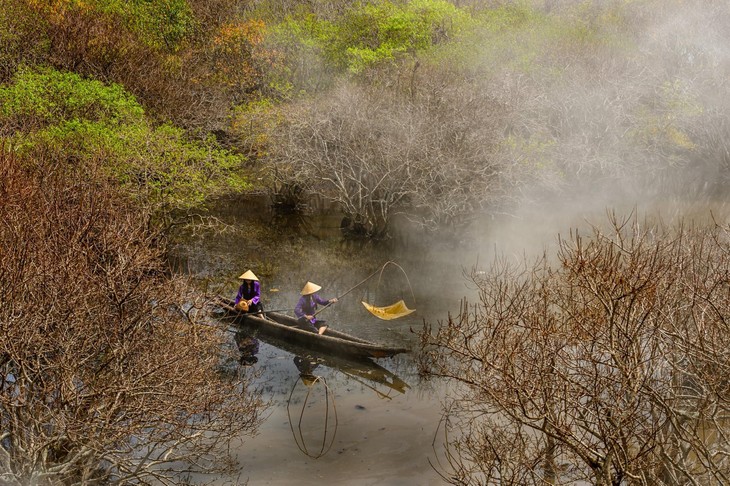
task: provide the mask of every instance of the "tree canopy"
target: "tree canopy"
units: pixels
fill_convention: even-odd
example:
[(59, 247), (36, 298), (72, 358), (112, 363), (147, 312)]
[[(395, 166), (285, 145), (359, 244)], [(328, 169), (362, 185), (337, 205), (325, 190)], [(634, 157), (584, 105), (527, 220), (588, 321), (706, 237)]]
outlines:
[[(508, 214), (521, 205), (579, 196), (629, 198), (723, 195), (730, 179), (729, 8), (726, 0), (551, 1), (341, 0), (306, 2), (287, 0), (0, 0), (0, 304), (0, 422), (0, 465), (19, 481), (123, 480), (140, 464), (141, 476), (161, 469), (145, 454), (197, 440), (198, 427), (227, 436), (218, 424), (253, 423), (258, 407), (223, 409), (240, 390), (211, 373), (219, 338), (182, 310), (195, 301), (188, 286), (165, 267), (165, 237), (158, 223), (194, 213), (216, 197), (264, 190), (290, 210), (312, 196), (332, 201), (369, 238), (390, 238), (395, 220), (411, 222), (421, 233), (457, 235), (476, 218)], [(465, 483), (478, 478), (513, 478), (515, 483), (564, 477), (607, 483), (634, 480), (680, 482), (692, 475), (726, 483), (725, 449), (698, 440), (698, 421), (682, 415), (688, 403), (702, 411), (724, 409), (724, 385), (707, 374), (710, 367), (724, 367), (724, 234), (649, 235), (599, 234), (587, 248), (580, 237), (563, 244), (559, 269), (544, 261), (516, 276), (509, 270), (475, 282), (483, 292), (475, 314), (465, 310), (430, 337), (436, 373), (468, 380), (464, 401), (480, 405), (486, 396), (498, 418), (480, 423), (463, 410), (472, 439), (454, 440), (456, 477)], [(183, 404), (182, 389), (199, 391), (199, 398)], [(187, 377), (174, 376), (176, 362), (189, 367)], [(145, 358), (144, 349), (161, 353), (159, 364)], [(160, 392), (178, 398), (168, 405), (159, 399)], [(163, 345), (185, 335), (180, 348)], [(506, 383), (513, 395), (499, 393)]]
[(136, 99), (118, 84), (109, 85), (71, 73), (47, 69), (22, 68), (10, 83), (0, 87), (0, 134), (5, 134), (6, 144), (17, 153), (55, 160), (61, 168), (69, 164), (93, 165), (102, 159), (105, 172), (141, 204), (158, 212), (193, 207), (201, 204), (208, 198), (218, 193), (244, 189), (248, 184), (242, 174), (243, 157), (224, 150), (210, 137), (202, 141), (192, 139), (181, 129), (169, 124), (158, 125), (152, 122)]

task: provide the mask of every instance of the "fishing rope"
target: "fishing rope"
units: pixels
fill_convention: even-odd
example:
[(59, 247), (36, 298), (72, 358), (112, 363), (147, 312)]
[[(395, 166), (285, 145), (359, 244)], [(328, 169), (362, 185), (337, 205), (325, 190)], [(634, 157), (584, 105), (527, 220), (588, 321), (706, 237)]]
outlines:
[(388, 261), (381, 267), (380, 271), (380, 275), (376, 289), (379, 288), (382, 277), (383, 272), (388, 264), (392, 264), (396, 266), (402, 272), (405, 277), (409, 287), (414, 303), (415, 305), (415, 296), (409, 279), (407, 274), (403, 268), (394, 261)]
[[(378, 286), (379, 288), (382, 277), (384, 271), (386, 267), (390, 264), (395, 265), (404, 275), (408, 284), (413, 299), (415, 304), (415, 296), (409, 279), (404, 269), (394, 261), (388, 261), (380, 267), (363, 280), (340, 295), (336, 297), (338, 300), (348, 294), (368, 281), (372, 278), (379, 273)], [(333, 304), (328, 304), (317, 311), (313, 315), (315, 316), (324, 310), (330, 307)]]

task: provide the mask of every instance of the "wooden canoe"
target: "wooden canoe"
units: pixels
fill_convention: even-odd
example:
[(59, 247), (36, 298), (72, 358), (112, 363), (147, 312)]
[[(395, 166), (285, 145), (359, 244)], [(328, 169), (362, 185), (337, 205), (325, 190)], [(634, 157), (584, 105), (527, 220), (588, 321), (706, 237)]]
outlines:
[(235, 309), (232, 300), (219, 297), (216, 302), (224, 313), (221, 318), (231, 323), (261, 334), (271, 336), (304, 348), (326, 354), (348, 358), (384, 358), (408, 352), (407, 348), (385, 346), (363, 339), (348, 334), (329, 327), (325, 333), (321, 335), (297, 327), (297, 318), (274, 312), (265, 312), (261, 314), (248, 314)]

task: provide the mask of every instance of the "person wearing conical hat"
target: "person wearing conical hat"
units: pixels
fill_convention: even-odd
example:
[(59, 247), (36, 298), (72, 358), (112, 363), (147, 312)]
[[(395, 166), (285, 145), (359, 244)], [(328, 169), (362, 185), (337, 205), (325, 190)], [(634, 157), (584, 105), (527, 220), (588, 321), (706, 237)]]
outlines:
[(250, 270), (248, 270), (238, 278), (243, 280), (243, 281), (239, 288), (235, 301), (235, 307), (239, 310), (251, 313), (262, 312), (262, 305), (260, 299), (260, 284), (258, 279), (254, 273)]
[(294, 356), (294, 363), (297, 368), (299, 372), (299, 375), (303, 383), (308, 387), (312, 386), (319, 378), (314, 374), (314, 370), (319, 366), (319, 363), (315, 362), (308, 358), (303, 358), (299, 356)]
[(242, 329), (238, 329), (234, 337), (235, 342), (241, 355), (238, 362), (243, 366), (250, 366), (258, 362), (258, 357), (256, 356), (259, 351), (259, 340), (248, 333), (248, 332)]
[(315, 315), (317, 310), (317, 305), (328, 305), (337, 302), (337, 298), (333, 298), (328, 300), (321, 297), (316, 293), (321, 289), (321, 286), (308, 281), (303, 288), (301, 292), (301, 296), (295, 308), (295, 314), (298, 318), (299, 326), (304, 329), (323, 334), (327, 328), (325, 321), (317, 319)]

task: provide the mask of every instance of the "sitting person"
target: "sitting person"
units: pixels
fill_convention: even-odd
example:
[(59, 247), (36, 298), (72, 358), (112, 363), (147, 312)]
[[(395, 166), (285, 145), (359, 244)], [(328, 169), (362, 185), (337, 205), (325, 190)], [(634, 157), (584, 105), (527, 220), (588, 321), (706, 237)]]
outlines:
[(301, 296), (295, 308), (295, 313), (299, 322), (299, 327), (306, 330), (323, 334), (327, 328), (325, 321), (316, 319), (315, 315), (318, 305), (327, 305), (337, 302), (337, 298), (333, 298), (328, 300), (323, 298), (316, 294), (322, 287), (318, 285), (307, 281), (301, 292)]
[(243, 281), (239, 288), (235, 301), (235, 308), (241, 311), (251, 313), (259, 313), (263, 311), (263, 308), (260, 299), (260, 284), (255, 274), (250, 270), (248, 270), (238, 278), (243, 280)]
[(308, 387), (310, 387), (320, 379), (313, 373), (315, 369), (319, 366), (319, 363), (308, 358), (303, 358), (299, 356), (295, 356), (294, 361), (295, 365), (299, 371), (302, 382)]
[(238, 330), (234, 337), (235, 342), (241, 355), (239, 359), (239, 363), (244, 366), (250, 366), (257, 363), (258, 359), (256, 355), (259, 350), (259, 340), (242, 330)]

